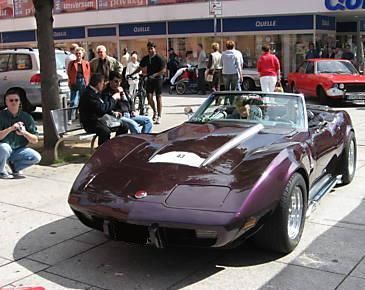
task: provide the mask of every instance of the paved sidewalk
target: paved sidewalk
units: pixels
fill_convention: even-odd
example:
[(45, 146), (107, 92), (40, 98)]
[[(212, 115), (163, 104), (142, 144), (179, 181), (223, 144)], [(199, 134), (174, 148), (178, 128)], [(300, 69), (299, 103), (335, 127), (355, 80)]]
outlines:
[[(27, 178), (19, 180), (0, 180), (0, 287), (43, 286), (48, 290), (71, 289), (208, 289), (317, 289), (365, 289), (365, 191), (363, 183), (365, 176), (365, 108), (346, 108), (352, 116), (355, 125), (358, 142), (358, 169), (356, 177), (350, 186), (336, 188), (322, 200), (320, 205), (307, 221), (301, 243), (293, 253), (284, 257), (268, 252), (259, 251), (248, 244), (232, 250), (171, 249), (161, 250), (106, 240), (103, 234), (89, 229), (81, 224), (73, 215), (67, 204), (67, 196), (73, 181), (83, 164), (73, 164), (57, 167), (36, 166), (26, 171)], [(155, 127), (156, 131), (164, 130), (185, 120), (183, 110), (186, 105), (197, 106), (205, 99), (191, 96), (178, 97), (169, 95), (165, 100), (165, 109), (161, 125)]]

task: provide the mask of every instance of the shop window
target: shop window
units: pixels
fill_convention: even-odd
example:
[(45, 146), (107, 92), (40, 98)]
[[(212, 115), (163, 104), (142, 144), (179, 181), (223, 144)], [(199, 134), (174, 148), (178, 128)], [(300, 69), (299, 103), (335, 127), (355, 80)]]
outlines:
[(8, 70), (8, 66), (9, 54), (1, 54), (0, 57), (0, 72), (3, 72)]

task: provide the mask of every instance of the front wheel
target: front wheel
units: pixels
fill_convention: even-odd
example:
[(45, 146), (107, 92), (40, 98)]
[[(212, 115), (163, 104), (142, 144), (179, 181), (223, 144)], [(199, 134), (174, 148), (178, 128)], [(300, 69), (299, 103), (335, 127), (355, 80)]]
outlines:
[(356, 169), (357, 149), (356, 144), (356, 140), (355, 136), (353, 132), (350, 132), (346, 143), (345, 144), (343, 152), (341, 158), (340, 157), (341, 162), (339, 164), (340, 169), (340, 173), (342, 176), (342, 185), (346, 185), (352, 182), (353, 179), (355, 174)]
[(248, 78), (244, 78), (246, 79), (243, 79), (242, 84), (242, 90), (245, 91), (251, 91), (255, 89), (255, 84), (253, 80)]
[(289, 181), (283, 192), (279, 203), (273, 214), (269, 216), (267, 221), (259, 232), (254, 236), (254, 240), (258, 246), (286, 254), (292, 252), (298, 244), (301, 238), (305, 222), (305, 218), (307, 207), (307, 188), (304, 178), (298, 173), (294, 173), (289, 180)]
[(178, 95), (182, 95), (185, 94), (186, 90), (186, 86), (185, 82), (178, 82), (176, 85), (176, 92)]

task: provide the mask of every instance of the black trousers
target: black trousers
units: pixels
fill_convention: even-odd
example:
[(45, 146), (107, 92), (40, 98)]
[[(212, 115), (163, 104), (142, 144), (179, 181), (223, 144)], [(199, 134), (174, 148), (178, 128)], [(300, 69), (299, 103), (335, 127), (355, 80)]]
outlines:
[(206, 69), (204, 68), (200, 69), (198, 69), (198, 88), (200, 92), (204, 94), (206, 93), (206, 89), (205, 74)]
[(89, 133), (95, 133), (98, 137), (98, 143), (99, 147), (101, 145), (110, 139), (111, 135), (112, 132), (116, 132), (116, 136), (117, 135), (127, 134), (129, 129), (127, 125), (123, 123), (118, 127), (116, 128), (111, 128), (107, 127), (104, 123), (99, 121), (95, 121), (95, 122), (85, 125), (84, 126), (85, 131)]

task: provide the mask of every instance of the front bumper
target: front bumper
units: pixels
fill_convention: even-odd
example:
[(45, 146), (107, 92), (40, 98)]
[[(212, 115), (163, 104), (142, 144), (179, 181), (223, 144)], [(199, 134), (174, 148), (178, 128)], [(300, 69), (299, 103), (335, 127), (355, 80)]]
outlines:
[(153, 202), (147, 202), (139, 200), (116, 198), (95, 202), (92, 196), (85, 194), (71, 194), (69, 198), (69, 203), (72, 209), (81, 222), (90, 227), (104, 232), (111, 239), (140, 244), (152, 244), (157, 247), (178, 246), (219, 247), (224, 246), (235, 240), (243, 234), (242, 229), (243, 221), (237, 221), (234, 213), (220, 212), (167, 207), (161, 203)]
[(365, 104), (365, 92), (356, 92), (350, 93), (352, 92), (346, 92), (344, 96), (344, 101), (350, 103), (354, 103)]

